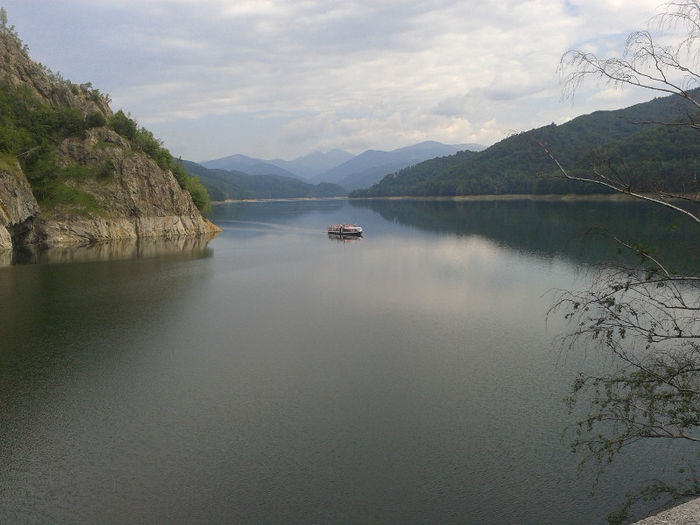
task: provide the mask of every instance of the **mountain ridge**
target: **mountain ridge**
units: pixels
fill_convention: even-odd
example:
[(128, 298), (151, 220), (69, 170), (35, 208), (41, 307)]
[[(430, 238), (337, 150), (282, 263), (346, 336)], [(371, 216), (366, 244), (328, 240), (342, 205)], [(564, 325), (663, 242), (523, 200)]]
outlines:
[(595, 164), (622, 173), (641, 191), (664, 187), (668, 190), (681, 191), (698, 186), (693, 181), (693, 163), (700, 153), (696, 132), (686, 127), (652, 124), (675, 118), (684, 119), (692, 108), (676, 96), (668, 96), (616, 110), (598, 111), (577, 117), (561, 125), (550, 124), (509, 137), (480, 152), (465, 156), (457, 154), (439, 159), (432, 159), (390, 174), (371, 187), (351, 192), (352, 197), (396, 196), (400, 195), (423, 196), (520, 193), (602, 193), (600, 186), (563, 180), (541, 144), (545, 143), (571, 173), (583, 175)]
[(291, 160), (275, 159), (262, 159), (239, 154), (199, 162), (198, 164), (208, 169), (219, 169), (245, 173), (251, 175), (275, 175), (296, 177), (307, 182), (315, 183), (328, 182), (338, 184), (349, 190), (371, 185), (384, 175), (427, 159), (454, 153), (463, 149), (481, 150), (485, 147), (477, 144), (445, 144), (435, 141), (425, 141), (389, 151), (370, 149), (356, 155), (337, 149), (326, 152), (317, 151)]
[(307, 179), (313, 179), (313, 177), (349, 160), (355, 156), (347, 151), (339, 149), (334, 149), (326, 152), (316, 151), (296, 158), (290, 161), (279, 159), (270, 160), (269, 162)]
[(242, 172), (251, 175), (274, 175), (301, 178), (297, 175), (269, 161), (241, 154), (235, 154), (207, 161), (197, 163), (207, 168)]
[(460, 147), (433, 141), (423, 141), (423, 142), (389, 151), (377, 150), (367, 150), (339, 166), (318, 176), (314, 180), (320, 181), (335, 182), (349, 190), (369, 186), (378, 181), (385, 175), (425, 160), (457, 153)]

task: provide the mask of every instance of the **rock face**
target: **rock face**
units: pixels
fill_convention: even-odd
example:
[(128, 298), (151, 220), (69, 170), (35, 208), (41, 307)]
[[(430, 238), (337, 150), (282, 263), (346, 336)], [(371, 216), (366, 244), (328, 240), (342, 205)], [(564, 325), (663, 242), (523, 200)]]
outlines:
[(39, 207), (28, 183), (16, 159), (9, 159), (4, 168), (0, 168), (0, 227), (0, 243), (0, 250), (13, 248), (13, 238), (20, 240), (26, 239), (33, 228), (33, 218), (39, 213)]
[(200, 214), (188, 193), (180, 188), (172, 173), (163, 170), (146, 154), (133, 150), (127, 141), (110, 129), (103, 127), (86, 130), (84, 138), (71, 137), (63, 141), (58, 149), (58, 160), (61, 165), (74, 165), (106, 171), (102, 176), (83, 180), (75, 187), (93, 196), (100, 211), (86, 216), (63, 212), (60, 208), (48, 211), (36, 221), (34, 238), (40, 243), (49, 246), (72, 244), (85, 244), (110, 240), (152, 237), (172, 237), (215, 233), (220, 230)]
[[(120, 239), (191, 236), (218, 233), (219, 229), (200, 214), (188, 192), (182, 189), (171, 171), (164, 170), (150, 157), (106, 125), (98, 125), (64, 139), (54, 146), (57, 169), (78, 169), (87, 175), (60, 181), (70, 190), (77, 192), (91, 203), (89, 209), (58, 203), (39, 204), (16, 156), (0, 152), (0, 251), (30, 245), (56, 246), (67, 245), (81, 245)], [(78, 86), (63, 79), (30, 60), (21, 42), (15, 34), (5, 29), (0, 32), (0, 83), (28, 90), (40, 103), (53, 107), (68, 107), (78, 111), (84, 117), (99, 112), (107, 122), (113, 114), (108, 105), (108, 98), (87, 84)]]

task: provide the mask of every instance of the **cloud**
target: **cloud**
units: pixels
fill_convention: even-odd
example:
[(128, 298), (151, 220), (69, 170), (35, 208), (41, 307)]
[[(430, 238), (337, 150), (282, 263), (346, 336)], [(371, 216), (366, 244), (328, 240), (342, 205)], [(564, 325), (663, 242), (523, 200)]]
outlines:
[(281, 140), (286, 143), (297, 144), (304, 144), (315, 141), (319, 137), (332, 131), (333, 127), (333, 116), (330, 114), (319, 114), (305, 115), (285, 123), (282, 127)]
[[(570, 114), (571, 106), (561, 102), (556, 67), (564, 50), (582, 47), (602, 53), (617, 52), (626, 32), (642, 27), (655, 11), (657, 0), (624, 1), (620, 0), (494, 0), (478, 2), (447, 0), (161, 0), (140, 1), (58, 0), (49, 4), (41, 0), (5, 0), (7, 12), (36, 59), (78, 82), (88, 81), (113, 97), (115, 107), (125, 108), (168, 144), (173, 139), (189, 159), (221, 156), (238, 152), (267, 157), (300, 155), (324, 145), (354, 150), (370, 147), (388, 149), (427, 139), (490, 143), (514, 129), (528, 129)], [(199, 130), (187, 141), (177, 126)], [(625, 97), (597, 101), (625, 105)], [(229, 121), (248, 129), (239, 131)]]

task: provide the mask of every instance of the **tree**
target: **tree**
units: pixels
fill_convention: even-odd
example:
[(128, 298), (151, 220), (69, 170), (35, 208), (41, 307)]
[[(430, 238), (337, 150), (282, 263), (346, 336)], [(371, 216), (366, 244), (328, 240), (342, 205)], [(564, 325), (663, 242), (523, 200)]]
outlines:
[(113, 130), (122, 136), (131, 140), (135, 138), (138, 128), (138, 126), (136, 122), (125, 114), (122, 110), (119, 110), (111, 116), (109, 123)]
[[(686, 103), (686, 119), (654, 123), (670, 126), (683, 126), (700, 131), (700, 92), (694, 89), (700, 86), (700, 74), (698, 70), (700, 55), (700, 4), (696, 1), (665, 3), (666, 10), (652, 19), (659, 28), (683, 29), (686, 35), (674, 45), (662, 45), (649, 30), (637, 31), (628, 36), (623, 57), (600, 58), (593, 54), (578, 50), (569, 51), (563, 55), (560, 63), (565, 95), (572, 96), (585, 80), (591, 78), (615, 87), (634, 87), (677, 96)], [(613, 190), (669, 207), (687, 215), (691, 220), (700, 223), (697, 213), (689, 213), (687, 207), (671, 205), (671, 200), (689, 203), (691, 208), (699, 202), (700, 180), (696, 178), (694, 187), (681, 194), (671, 194), (659, 192), (652, 196), (635, 193), (624, 173), (608, 170), (603, 163), (593, 167), (593, 177), (573, 177), (559, 163), (552, 152), (546, 147), (547, 152), (557, 165), (564, 178), (598, 184)]]
[[(561, 292), (551, 311), (562, 311), (573, 328), (563, 339), (569, 347), (598, 345), (616, 363), (605, 373), (597, 375), (580, 374), (572, 386), (568, 401), (571, 412), (583, 411), (578, 420), (569, 427), (572, 451), (583, 454), (582, 463), (593, 461), (601, 474), (622, 450), (644, 440), (672, 441), (685, 444), (685, 465), (672, 480), (655, 480), (647, 483), (639, 494), (630, 496), (620, 511), (607, 517), (610, 522), (625, 522), (631, 506), (640, 500), (663, 500), (663, 504), (700, 495), (700, 484), (696, 471), (700, 457), (700, 278), (696, 267), (682, 273), (663, 265), (663, 254), (651, 254), (641, 246), (619, 239), (620, 247), (636, 254), (640, 265), (608, 265), (598, 269), (588, 290)], [(608, 85), (639, 88), (676, 96), (686, 107), (684, 120), (656, 123), (668, 126), (681, 126), (700, 131), (700, 100), (695, 89), (700, 83), (697, 66), (700, 40), (700, 4), (696, 0), (664, 3), (663, 12), (650, 20), (654, 28), (681, 30), (684, 36), (671, 45), (661, 43), (651, 31), (637, 31), (628, 36), (623, 57), (604, 58), (579, 50), (569, 51), (562, 56), (561, 69), (565, 94), (572, 96), (588, 78)], [(700, 197), (697, 174), (693, 186), (681, 193), (668, 193), (660, 190), (647, 193), (636, 191), (624, 170), (612, 169), (603, 160), (592, 167), (590, 175), (574, 176), (557, 160), (556, 153), (543, 144), (547, 153), (556, 164), (562, 177), (569, 180), (592, 183), (669, 209), (700, 227)], [(688, 246), (688, 260), (698, 256), (691, 251), (698, 246)]]

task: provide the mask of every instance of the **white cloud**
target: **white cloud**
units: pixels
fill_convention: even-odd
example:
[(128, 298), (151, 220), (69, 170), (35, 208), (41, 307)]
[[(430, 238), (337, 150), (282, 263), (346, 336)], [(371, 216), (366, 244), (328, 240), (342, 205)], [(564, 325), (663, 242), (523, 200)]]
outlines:
[[(5, 0), (7, 12), (36, 59), (77, 82), (91, 81), (96, 87), (111, 94), (116, 106), (124, 108), (149, 127), (176, 153), (195, 160), (240, 152), (267, 157), (293, 157), (321, 147), (360, 150), (367, 148), (388, 149), (427, 139), (455, 142), (490, 142), (501, 139), (512, 130), (528, 129), (567, 117), (577, 108), (588, 112), (597, 103), (623, 105), (640, 97), (623, 93), (580, 94), (574, 106), (561, 100), (556, 70), (561, 53), (573, 47), (604, 54), (619, 51), (627, 32), (644, 27), (647, 19), (656, 12), (658, 0), (494, 0), (477, 2), (456, 0), (164, 0), (136, 1), (58, 0), (49, 4), (41, 0)], [(198, 131), (186, 141), (187, 129)]]

